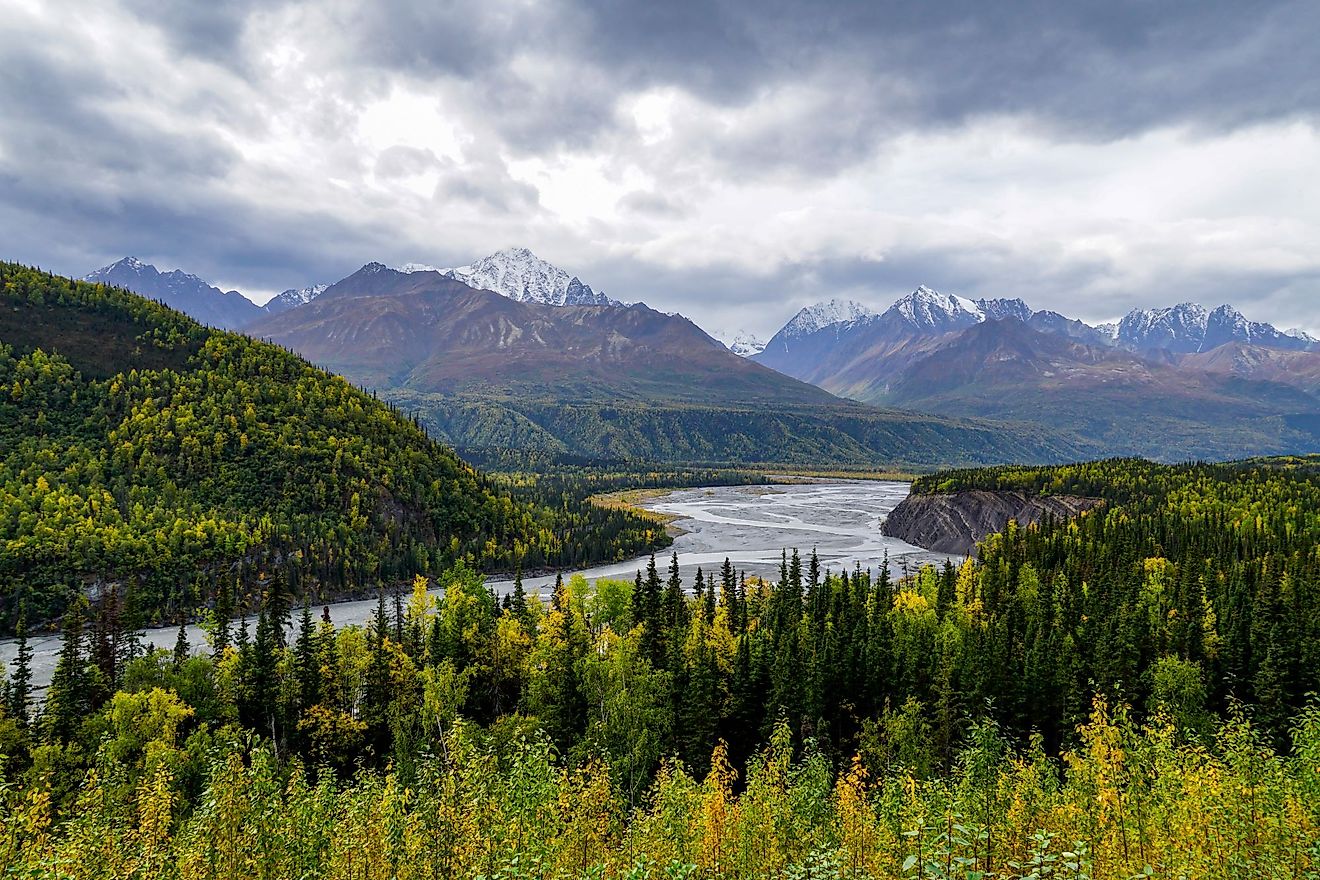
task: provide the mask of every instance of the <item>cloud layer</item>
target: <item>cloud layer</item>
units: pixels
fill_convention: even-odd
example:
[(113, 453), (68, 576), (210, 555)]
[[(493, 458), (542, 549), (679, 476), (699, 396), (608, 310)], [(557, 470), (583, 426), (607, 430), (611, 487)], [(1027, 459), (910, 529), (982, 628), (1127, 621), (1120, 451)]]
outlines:
[(459, 264), (503, 246), (522, 243), (611, 295), (689, 314), (708, 328), (771, 331), (804, 303), (844, 295), (881, 305), (921, 283), (973, 296), (1020, 295), (1033, 304), (1096, 320), (1175, 301), (1234, 302), (1253, 318), (1320, 330), (1320, 29), (1320, 7), (1311, 2), (1016, 3), (594, 2), (192, 2), (0, 0), (0, 188), (5, 256), (77, 275), (129, 253), (256, 295), (341, 277), (368, 260)]

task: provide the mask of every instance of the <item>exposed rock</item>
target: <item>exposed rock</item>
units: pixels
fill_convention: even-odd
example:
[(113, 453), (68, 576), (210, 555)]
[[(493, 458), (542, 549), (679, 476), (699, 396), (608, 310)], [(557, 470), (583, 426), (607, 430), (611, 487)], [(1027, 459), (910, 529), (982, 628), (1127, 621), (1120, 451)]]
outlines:
[(882, 527), (882, 533), (935, 552), (962, 555), (974, 554), (977, 543), (989, 535), (1004, 530), (1011, 519), (1024, 526), (1037, 523), (1048, 515), (1057, 519), (1071, 518), (1104, 503), (1101, 499), (1072, 496), (1030, 496), (1021, 492), (972, 490), (963, 492), (908, 496), (889, 515)]

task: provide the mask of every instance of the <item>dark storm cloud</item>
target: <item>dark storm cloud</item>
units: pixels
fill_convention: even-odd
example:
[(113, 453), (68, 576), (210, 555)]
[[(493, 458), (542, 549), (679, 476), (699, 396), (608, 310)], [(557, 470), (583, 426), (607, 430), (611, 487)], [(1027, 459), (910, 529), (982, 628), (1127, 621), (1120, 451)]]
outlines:
[[(0, 35), (0, 230), (12, 256), (78, 274), (130, 251), (231, 284), (268, 290), (337, 278), (369, 259), (405, 261), (450, 248), (468, 260), (505, 243), (570, 242), (581, 253), (633, 241), (572, 270), (614, 295), (690, 312), (717, 302), (730, 311), (760, 303), (760, 314), (824, 293), (897, 295), (922, 282), (969, 295), (1020, 295), (1035, 304), (1064, 308), (1075, 290), (1080, 301), (1125, 307), (1169, 298), (1249, 300), (1306, 311), (1318, 281), (1306, 264), (1289, 273), (1263, 259), (1241, 272), (1167, 268), (1167, 290), (1134, 286), (1179, 253), (1166, 241), (1144, 276), (1125, 265), (1123, 247), (1081, 254), (1047, 242), (1005, 242), (974, 228), (964, 241), (888, 238), (884, 259), (863, 259), (822, 244), (799, 246), (789, 231), (760, 267), (745, 255), (672, 258), (678, 248), (647, 249), (648, 235), (708, 242), (706, 201), (739, 186), (772, 180), (808, 209), (812, 182), (843, 179), (905, 139), (951, 135), (986, 118), (1006, 116), (1045, 145), (1101, 143), (1175, 126), (1204, 138), (1266, 122), (1320, 118), (1320, 5), (1313, 2), (812, 2), (620, 2), (589, 0), (510, 4), (487, 0), (272, 3), (241, 1), (86, 5), (111, 23), (91, 33), (14, 0), (0, 0), (8, 25)], [(456, 153), (413, 143), (364, 144), (355, 130), (364, 109), (399, 88), (430, 96), (462, 133)], [(562, 168), (565, 154), (597, 159), (618, 219), (551, 212), (538, 188)], [(679, 95), (667, 134), (642, 139), (627, 100), (649, 89)], [(738, 220), (720, 214), (721, 234), (735, 237), (766, 219), (760, 212)], [(1051, 174), (1067, 177), (1085, 171), (1065, 162), (1021, 186), (1047, 193)], [(447, 207), (465, 210), (463, 243), (451, 240)], [(87, 53), (79, 38), (113, 48), (113, 53)], [(1243, 196), (1242, 215), (1270, 212)], [(941, 191), (934, 181), (931, 202), (973, 189)], [(155, 81), (175, 82), (170, 96), (158, 95)], [(296, 71), (281, 79), (285, 49)], [(144, 52), (163, 33), (163, 53)]]
[(467, 173), (449, 173), (442, 178), (435, 188), (433, 199), (442, 204), (454, 200), (468, 202), (488, 211), (504, 215), (517, 215), (523, 218), (538, 207), (538, 195), (536, 189), (528, 184), (512, 179), (506, 175), (475, 177)]
[(255, 9), (277, 5), (255, 0), (145, 0), (126, 0), (125, 7), (141, 21), (161, 28), (168, 35), (172, 48), (184, 55), (197, 56), (241, 66), (240, 44), (247, 16)]
[[(1236, 2), (951, 3), (803, 2), (602, 2), (538, 4), (512, 15), (502, 6), (477, 2), (435, 6), (407, 0), (387, 1), (350, 16), (347, 31), (358, 59), (379, 67), (459, 77), (514, 146), (531, 152), (548, 143), (582, 144), (618, 122), (609, 110), (619, 91), (673, 85), (720, 106), (745, 106), (777, 86), (808, 83), (822, 90), (821, 100), (746, 139), (712, 132), (714, 145), (756, 163), (836, 166), (871, 152), (874, 140), (913, 126), (953, 126), (986, 114), (1023, 114), (1069, 137), (1110, 139), (1159, 125), (1188, 123), (1217, 130), (1280, 117), (1314, 116), (1320, 107), (1320, 68), (1313, 45), (1320, 19), (1320, 6), (1308, 0), (1260, 4)], [(529, 52), (558, 59), (555, 73), (516, 67)]]

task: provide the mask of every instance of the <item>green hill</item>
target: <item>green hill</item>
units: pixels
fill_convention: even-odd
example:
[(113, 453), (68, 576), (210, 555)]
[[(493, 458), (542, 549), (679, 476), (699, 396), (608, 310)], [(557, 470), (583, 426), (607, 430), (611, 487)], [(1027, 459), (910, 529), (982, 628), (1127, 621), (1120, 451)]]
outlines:
[(813, 468), (836, 466), (865, 468), (880, 465), (924, 471), (940, 466), (982, 464), (989, 462), (1048, 462), (1083, 458), (1089, 449), (1043, 430), (1033, 431), (1021, 424), (950, 418), (838, 402), (826, 406), (714, 404), (579, 401), (503, 396), (422, 394), (393, 388), (381, 396), (414, 413), (438, 436), (458, 448), (502, 447), (555, 452), (592, 458), (687, 464)]
[(69, 280), (14, 264), (0, 264), (0, 593), (5, 621), (12, 621), (20, 596), (33, 619), (55, 614), (80, 590), (94, 599), (111, 588), (146, 618), (171, 616), (207, 602), (221, 584), (328, 595), (364, 590), (464, 558), (482, 567), (536, 566), (582, 560), (581, 536), (588, 535), (597, 558), (640, 552), (665, 540), (650, 523), (629, 514), (510, 496), (383, 402), (274, 345), (204, 327), (179, 313), (126, 291)]

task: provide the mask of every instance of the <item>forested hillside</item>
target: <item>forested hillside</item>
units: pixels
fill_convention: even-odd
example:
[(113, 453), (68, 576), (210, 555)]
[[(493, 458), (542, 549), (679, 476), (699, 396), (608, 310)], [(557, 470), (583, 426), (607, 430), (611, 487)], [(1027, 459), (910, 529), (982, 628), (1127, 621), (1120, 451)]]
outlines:
[(983, 543), (979, 560), (914, 572), (821, 571), (813, 558), (787, 553), (775, 584), (743, 577), (728, 564), (689, 583), (654, 562), (632, 580), (561, 581), (547, 605), (519, 589), (498, 601), (464, 565), (442, 574), (438, 601), (420, 576), (410, 597), (381, 595), (375, 622), (364, 629), (315, 622), (309, 607), (290, 633), (278, 602), (263, 607), (254, 631), (215, 619), (208, 642), (107, 665), (79, 607), (66, 616), (65, 649), (41, 714), (29, 704), (22, 663), (12, 677), (0, 738), (8, 778), (0, 861), (29, 870), (57, 864), (70, 875), (221, 876), (703, 877), (960, 877), (1309, 876), (1320, 867), (1320, 714), (1312, 696), (1320, 687), (1320, 459), (1167, 467), (1129, 459), (1055, 468), (949, 472), (921, 480), (920, 491), (981, 488), (1105, 497), (1107, 504), (1070, 522), (1009, 529)]
[(456, 447), (505, 447), (597, 458), (619, 458), (687, 466), (698, 464), (729, 467), (773, 465), (812, 469), (827, 467), (932, 469), (936, 467), (989, 462), (1037, 462), (1067, 460), (1081, 456), (1086, 446), (1043, 430), (986, 421), (957, 419), (843, 403), (828, 406), (758, 405), (753, 403), (705, 405), (667, 403), (587, 402), (464, 395), (427, 395), (397, 390), (382, 392), (382, 397), (409, 411), (416, 411), (423, 424)]
[(208, 330), (177, 312), (119, 289), (73, 281), (12, 264), (0, 264), (0, 586), (3, 624), (12, 626), (20, 600), (33, 621), (58, 612), (79, 592), (110, 601), (134, 619), (168, 619), (209, 603), (223, 584), (239, 605), (265, 588), (327, 597), (467, 561), (476, 566), (508, 569), (618, 558), (668, 543), (656, 524), (623, 511), (600, 510), (557, 492), (549, 496), (497, 487), (393, 408), (277, 347), (225, 332)]

